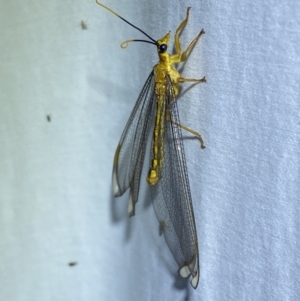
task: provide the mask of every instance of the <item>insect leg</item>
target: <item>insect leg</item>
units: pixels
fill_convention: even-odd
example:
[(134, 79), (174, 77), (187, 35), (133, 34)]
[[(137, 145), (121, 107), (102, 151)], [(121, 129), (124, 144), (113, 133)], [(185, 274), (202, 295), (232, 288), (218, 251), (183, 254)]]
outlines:
[(181, 52), (181, 47), (180, 43), (179, 36), (180, 33), (187, 23), (189, 17), (189, 13), (190, 7), (188, 7), (187, 10), (186, 17), (182, 22), (177, 29), (174, 37), (175, 39), (175, 51), (178, 56), (180, 56)]
[(189, 82), (197, 82), (201, 83), (206, 82), (206, 80), (205, 75), (203, 78), (199, 79), (190, 78), (186, 78), (180, 77), (177, 79), (178, 83)]
[(194, 40), (193, 38), (193, 40), (189, 45), (185, 51), (181, 54), (180, 61), (183, 62), (188, 58), (186, 57), (190, 54), (189, 53), (193, 48), (201, 36), (201, 34), (202, 36), (205, 32), (203, 28)]
[(172, 120), (169, 113), (166, 113), (166, 120), (167, 120), (173, 124), (177, 125), (177, 126), (186, 131), (192, 134), (198, 138), (200, 142), (202, 150), (203, 149), (205, 148), (205, 144), (203, 139), (200, 133), (197, 132), (193, 130), (188, 127), (178, 123)]

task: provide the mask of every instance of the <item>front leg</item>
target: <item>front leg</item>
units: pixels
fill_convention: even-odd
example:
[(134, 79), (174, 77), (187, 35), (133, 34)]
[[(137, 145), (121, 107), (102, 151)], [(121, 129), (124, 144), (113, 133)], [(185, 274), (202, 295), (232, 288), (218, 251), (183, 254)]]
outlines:
[(187, 10), (186, 17), (182, 22), (177, 29), (174, 37), (175, 41), (175, 50), (176, 54), (174, 54), (179, 56), (177, 57), (180, 57), (181, 51), (181, 47), (180, 43), (179, 36), (180, 33), (187, 23), (188, 22), (190, 6), (189, 8), (188, 6)]
[(193, 40), (187, 48), (182, 54), (180, 60), (180, 62), (182, 62), (186, 61), (187, 57), (189, 54), (189, 53), (193, 48), (201, 36), (201, 34), (202, 36), (205, 32), (203, 28), (194, 40)]

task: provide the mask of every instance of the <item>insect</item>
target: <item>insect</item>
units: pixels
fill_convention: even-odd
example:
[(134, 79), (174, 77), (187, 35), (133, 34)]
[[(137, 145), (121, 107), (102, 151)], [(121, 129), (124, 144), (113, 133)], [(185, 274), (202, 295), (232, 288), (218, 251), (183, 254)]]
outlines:
[(77, 264), (77, 262), (75, 261), (71, 262), (70, 261), (68, 265), (70, 266), (70, 267), (78, 265)]
[(175, 53), (170, 55), (167, 51), (170, 37), (170, 32), (159, 40), (155, 40), (146, 33), (119, 15), (111, 9), (96, 0), (96, 3), (104, 8), (144, 34), (149, 40), (134, 39), (125, 41), (121, 44), (121, 48), (126, 48), (130, 42), (143, 42), (155, 45), (158, 53), (159, 61), (154, 67), (144, 85), (125, 128), (115, 153), (113, 167), (113, 192), (115, 197), (121, 196), (129, 189), (128, 213), (130, 217), (135, 214), (135, 206), (138, 200), (139, 190), (143, 166), (150, 133), (152, 132), (150, 167), (146, 180), (149, 186), (154, 209), (169, 248), (179, 266), (179, 273), (183, 278), (192, 277), (191, 284), (196, 289), (199, 279), (199, 254), (196, 229), (182, 136), (182, 129), (192, 134), (200, 140), (201, 148), (205, 148), (202, 136), (197, 132), (181, 124), (180, 122), (177, 104), (177, 97), (179, 93), (179, 85), (186, 82), (201, 83), (206, 81), (205, 77), (198, 79), (182, 77), (173, 65), (187, 60), (188, 55), (204, 32), (203, 28), (195, 39), (190, 43), (186, 50), (182, 52), (179, 35), (188, 21), (190, 8), (187, 8), (186, 16), (177, 29), (174, 36), (175, 42)]
[(80, 25), (82, 30), (87, 30), (88, 29), (88, 25), (86, 21), (82, 20), (81, 19)]
[(51, 115), (46, 115), (48, 123), (49, 122), (51, 122)]

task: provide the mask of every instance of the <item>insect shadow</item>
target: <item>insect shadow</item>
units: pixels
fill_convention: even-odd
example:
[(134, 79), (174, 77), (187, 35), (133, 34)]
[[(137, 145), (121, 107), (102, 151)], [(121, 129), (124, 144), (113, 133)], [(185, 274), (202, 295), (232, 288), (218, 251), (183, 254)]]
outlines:
[[(112, 190), (110, 194), (111, 218), (113, 223), (118, 223), (124, 220), (126, 221), (125, 234), (124, 238), (127, 242), (130, 238), (134, 230), (133, 228), (134, 218), (139, 218), (134, 215), (129, 218), (127, 207), (128, 205), (129, 191), (122, 196), (121, 199), (113, 196)], [(149, 189), (141, 189), (139, 201), (136, 205), (142, 207), (142, 210), (146, 210), (153, 205), (152, 203)], [(144, 186), (147, 185), (145, 180)]]
[[(148, 171), (147, 166), (149, 166), (150, 159), (151, 134), (149, 137), (147, 144), (146, 158), (144, 163), (143, 170), (140, 182), (141, 188), (139, 194), (139, 202), (135, 205), (141, 207), (145, 210), (152, 206), (152, 202), (148, 185), (146, 181)], [(111, 216), (114, 223), (117, 223), (124, 219), (130, 220), (136, 216), (128, 217), (128, 210), (127, 210), (129, 195), (129, 189), (122, 197), (114, 197), (112, 189), (110, 192)]]

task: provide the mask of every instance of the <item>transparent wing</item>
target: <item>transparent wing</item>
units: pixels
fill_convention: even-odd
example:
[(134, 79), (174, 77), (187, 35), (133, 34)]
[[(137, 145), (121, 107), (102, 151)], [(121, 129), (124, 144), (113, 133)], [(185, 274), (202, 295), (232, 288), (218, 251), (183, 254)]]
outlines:
[(168, 93), (166, 96), (166, 113), (170, 118), (166, 118), (165, 125), (164, 157), (161, 178), (159, 182), (155, 185), (150, 187), (154, 208), (160, 225), (163, 225), (163, 232), (167, 243), (173, 255), (179, 266), (179, 272), (182, 277), (186, 278), (191, 275), (192, 279), (191, 283), (194, 288), (197, 287), (199, 279), (199, 257), (197, 237), (191, 195), (188, 176), (183, 142), (181, 128), (178, 126), (180, 123), (177, 104), (171, 82), (169, 78), (168, 89)]
[(134, 207), (138, 197), (140, 178), (143, 167), (146, 148), (150, 130), (153, 123), (153, 119), (155, 115), (155, 107), (156, 103), (154, 97), (154, 79), (153, 72), (151, 72), (144, 86), (134, 107), (120, 140), (119, 144), (115, 153), (113, 171), (113, 190), (114, 196), (121, 196), (130, 186), (130, 195), (128, 207), (128, 211), (130, 216), (134, 214)]

